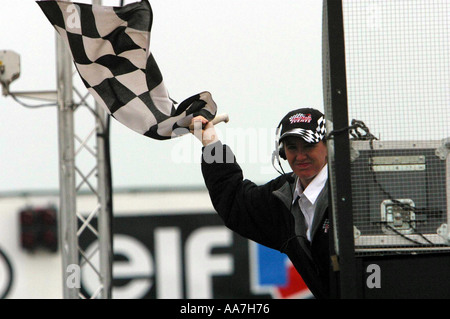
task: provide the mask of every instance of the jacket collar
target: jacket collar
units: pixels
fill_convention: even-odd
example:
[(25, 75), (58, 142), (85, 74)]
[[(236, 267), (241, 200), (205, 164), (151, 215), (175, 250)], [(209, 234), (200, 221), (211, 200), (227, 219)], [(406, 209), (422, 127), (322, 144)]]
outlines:
[[(290, 183), (286, 181), (280, 188), (274, 191), (273, 192), (273, 193), (276, 197), (280, 199), (287, 209), (290, 210), (292, 206), (293, 196), (293, 194), (295, 190), (295, 184), (297, 183)], [(291, 177), (296, 177), (293, 173)]]
[[(327, 182), (318, 196), (317, 201), (317, 205), (311, 231), (311, 237), (314, 241), (314, 237), (321, 224), (326, 211), (328, 206), (328, 183)], [(292, 212), (292, 206), (293, 196), (295, 189), (296, 182), (292, 184), (286, 181), (281, 187), (273, 192), (274, 196), (276, 196), (283, 203), (286, 208)]]

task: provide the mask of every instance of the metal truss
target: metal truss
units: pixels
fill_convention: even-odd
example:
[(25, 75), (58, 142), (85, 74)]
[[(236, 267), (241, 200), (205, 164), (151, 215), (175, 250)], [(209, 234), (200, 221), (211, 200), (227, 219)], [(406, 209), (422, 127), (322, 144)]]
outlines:
[[(107, 299), (112, 297), (111, 289), (112, 273), (112, 234), (111, 223), (112, 215), (110, 209), (111, 197), (108, 155), (108, 114), (96, 103), (90, 101), (90, 96), (85, 89), (78, 89), (74, 83), (74, 74), (73, 61), (70, 53), (59, 36), (57, 36), (57, 70), (59, 158), (60, 176), (60, 244), (62, 256), (63, 278), (63, 298), (68, 299), (77, 299), (96, 298)], [(79, 238), (84, 235), (96, 238), (94, 250), (84, 251), (79, 244)], [(96, 287), (88, 291), (81, 291), (80, 283), (85, 271), (95, 275), (95, 280), (91, 274), (89, 287)], [(87, 193), (96, 199), (90, 207), (78, 207), (79, 199), (82, 193), (84, 197)], [(93, 0), (93, 4), (101, 4), (101, 0)], [(82, 125), (76, 125), (77, 120), (81, 121)], [(93, 126), (85, 131), (91, 122)]]

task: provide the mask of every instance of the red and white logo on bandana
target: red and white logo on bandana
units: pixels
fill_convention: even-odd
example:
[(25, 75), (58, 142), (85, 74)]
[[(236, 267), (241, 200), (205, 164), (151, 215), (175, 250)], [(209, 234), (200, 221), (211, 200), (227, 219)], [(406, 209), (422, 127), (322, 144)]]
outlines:
[(312, 121), (312, 117), (311, 114), (308, 114), (298, 113), (289, 118), (291, 124), (298, 123), (309, 123)]
[(322, 228), (324, 233), (328, 233), (328, 232), (330, 228), (330, 223), (329, 219), (326, 219), (323, 224)]

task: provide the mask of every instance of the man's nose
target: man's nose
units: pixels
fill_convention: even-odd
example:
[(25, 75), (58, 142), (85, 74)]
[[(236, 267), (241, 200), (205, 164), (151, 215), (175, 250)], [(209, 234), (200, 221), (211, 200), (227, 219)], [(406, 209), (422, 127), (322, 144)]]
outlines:
[(298, 149), (296, 153), (296, 159), (298, 160), (302, 160), (306, 158), (307, 157), (307, 153), (306, 151), (302, 149)]

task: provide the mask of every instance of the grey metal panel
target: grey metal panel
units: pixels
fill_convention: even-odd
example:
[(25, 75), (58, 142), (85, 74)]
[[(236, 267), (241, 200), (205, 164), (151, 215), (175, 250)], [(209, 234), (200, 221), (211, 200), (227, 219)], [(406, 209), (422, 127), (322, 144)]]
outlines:
[(443, 230), (449, 221), (448, 194), (449, 172), (447, 166), (448, 158), (440, 156), (438, 150), (442, 145), (443, 141), (391, 141), (387, 142), (373, 141), (352, 141), (352, 192), (356, 251), (360, 252), (371, 253), (382, 251), (399, 251), (450, 250), (447, 234)]

